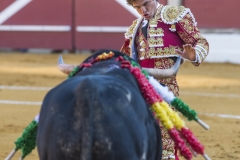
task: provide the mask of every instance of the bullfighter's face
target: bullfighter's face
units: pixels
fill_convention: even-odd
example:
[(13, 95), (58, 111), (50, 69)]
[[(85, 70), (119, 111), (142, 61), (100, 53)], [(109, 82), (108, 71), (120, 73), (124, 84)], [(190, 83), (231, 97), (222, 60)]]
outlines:
[(136, 9), (139, 14), (147, 20), (148, 20), (153, 17), (156, 12), (157, 8), (157, 6), (158, 2), (155, 0), (135, 0), (132, 4), (132, 6)]

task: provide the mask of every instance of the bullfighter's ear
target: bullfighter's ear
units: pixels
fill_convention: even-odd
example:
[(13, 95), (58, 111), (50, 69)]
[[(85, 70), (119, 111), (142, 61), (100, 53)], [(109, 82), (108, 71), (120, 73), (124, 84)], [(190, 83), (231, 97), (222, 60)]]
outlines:
[(65, 64), (63, 60), (62, 55), (60, 55), (58, 59), (58, 66), (59, 70), (68, 75), (69, 75), (76, 66), (77, 65), (73, 65)]

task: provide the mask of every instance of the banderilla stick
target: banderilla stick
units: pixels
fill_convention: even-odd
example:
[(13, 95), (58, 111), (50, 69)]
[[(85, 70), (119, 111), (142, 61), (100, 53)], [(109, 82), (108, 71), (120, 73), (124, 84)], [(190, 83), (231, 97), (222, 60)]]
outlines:
[(208, 125), (201, 120), (199, 119), (198, 119), (195, 121), (201, 125), (201, 126), (207, 130), (211, 129), (210, 128)]
[(7, 160), (11, 160), (12, 156), (13, 157), (17, 150), (13, 149), (9, 155), (4, 159)]
[(203, 156), (205, 159), (206, 160), (211, 160), (209, 156), (207, 154), (203, 154)]

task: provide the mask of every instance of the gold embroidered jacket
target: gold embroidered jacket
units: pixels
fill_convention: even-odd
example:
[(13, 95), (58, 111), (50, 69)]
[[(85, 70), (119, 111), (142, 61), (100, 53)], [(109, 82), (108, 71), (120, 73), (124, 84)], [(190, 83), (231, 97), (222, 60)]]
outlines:
[[(181, 49), (184, 44), (191, 44), (194, 46), (196, 53), (196, 63), (192, 63), (195, 65), (199, 65), (205, 59), (208, 54), (209, 50), (209, 45), (206, 39), (200, 34), (198, 29), (197, 24), (193, 15), (189, 9), (182, 6), (178, 7), (170, 6), (164, 6), (160, 5), (154, 17), (149, 20), (148, 31), (148, 37), (146, 38), (142, 35), (140, 30), (143, 18), (138, 19), (134, 21), (125, 34), (125, 42), (120, 51), (123, 52), (134, 58), (140, 62), (143, 60), (149, 60), (159, 58), (175, 57), (179, 56), (175, 51), (176, 48)], [(144, 67), (156, 67), (155, 64), (148, 63), (148, 66), (141, 66)]]

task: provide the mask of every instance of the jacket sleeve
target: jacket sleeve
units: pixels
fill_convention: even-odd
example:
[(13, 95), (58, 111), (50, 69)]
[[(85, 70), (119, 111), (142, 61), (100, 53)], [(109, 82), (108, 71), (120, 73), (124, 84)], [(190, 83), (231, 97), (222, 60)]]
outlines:
[(133, 21), (130, 27), (129, 27), (124, 35), (125, 37), (125, 41), (123, 45), (120, 50), (120, 52), (124, 53), (129, 56), (131, 57), (131, 48), (130, 48), (133, 35), (133, 34), (136, 29), (136, 28), (138, 25), (141, 19), (137, 19)]
[(192, 45), (195, 49), (196, 55), (196, 59), (193, 63), (193, 65), (197, 66), (201, 64), (209, 53), (209, 44), (207, 40), (201, 35), (196, 25), (195, 19), (189, 9), (189, 12), (180, 20), (176, 24), (176, 29), (178, 34), (183, 41), (187, 44), (192, 44)]
[(130, 46), (130, 40), (129, 39), (125, 39), (125, 41), (123, 45), (120, 50), (120, 52), (121, 52), (129, 56), (130, 56), (130, 49), (129, 44)]

